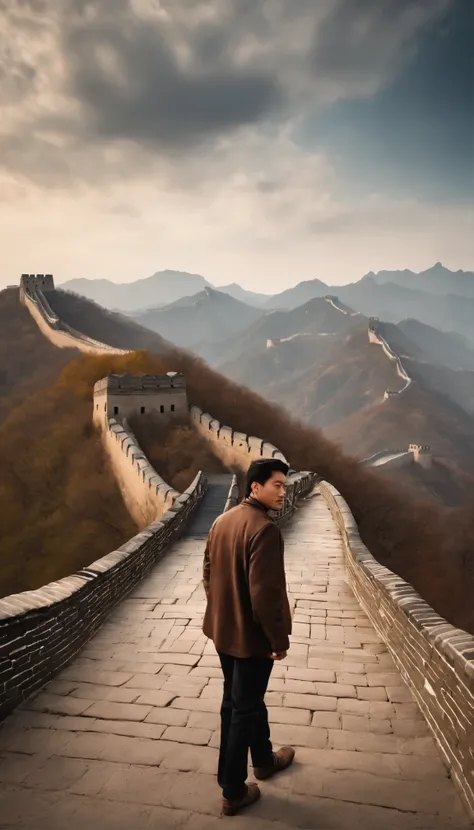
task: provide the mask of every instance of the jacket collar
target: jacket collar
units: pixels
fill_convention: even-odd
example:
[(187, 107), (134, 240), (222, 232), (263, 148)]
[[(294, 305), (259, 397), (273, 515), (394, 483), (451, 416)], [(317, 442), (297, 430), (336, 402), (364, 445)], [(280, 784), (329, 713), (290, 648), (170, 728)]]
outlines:
[(242, 504), (258, 509), (268, 514), (268, 509), (257, 499), (252, 496), (243, 499)]

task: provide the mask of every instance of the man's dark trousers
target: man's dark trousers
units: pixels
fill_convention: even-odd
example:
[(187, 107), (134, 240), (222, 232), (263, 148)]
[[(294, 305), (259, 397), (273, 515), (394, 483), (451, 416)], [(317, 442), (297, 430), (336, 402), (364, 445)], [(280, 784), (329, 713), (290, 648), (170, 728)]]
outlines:
[(273, 666), (273, 659), (264, 657), (238, 658), (219, 653), (221, 665), (224, 676), (224, 691), (221, 712), (221, 738), (218, 771), (218, 781), (223, 791), (223, 796), (231, 800), (238, 799), (245, 793), (245, 784), (248, 773), (248, 753), (250, 748), (252, 762), (254, 767), (271, 765), (273, 760), (267, 709), (264, 702), (264, 698)]

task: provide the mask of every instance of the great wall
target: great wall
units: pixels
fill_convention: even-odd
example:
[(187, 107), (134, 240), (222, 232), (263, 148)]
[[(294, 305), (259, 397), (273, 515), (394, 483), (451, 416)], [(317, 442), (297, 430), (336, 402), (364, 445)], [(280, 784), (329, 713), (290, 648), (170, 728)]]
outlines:
[(397, 375), (405, 382), (401, 389), (394, 391), (387, 389), (384, 394), (384, 399), (403, 394), (409, 389), (413, 381), (404, 367), (401, 357), (394, 352), (380, 332), (379, 325), (379, 319), (373, 316), (369, 321), (368, 335), (370, 343), (380, 345), (388, 358), (395, 363)]
[[(117, 383), (103, 380), (90, 407), (126, 499), (140, 506), (139, 523), (155, 516), (131, 541), (74, 574), (40, 589), (0, 599), (0, 716), (9, 715), (0, 728), (0, 781), (6, 781), (5, 796), (0, 802), (0, 827), (38, 828), (101, 826), (137, 827), (138, 810), (156, 827), (209, 828), (217, 815), (215, 773), (218, 742), (220, 682), (217, 655), (200, 630), (204, 601), (200, 578), (204, 538), (214, 516), (236, 503), (240, 494), (235, 476), (214, 477), (201, 473), (182, 495), (170, 490), (143, 455), (116, 400)], [(466, 830), (474, 816), (474, 637), (448, 624), (402, 579), (378, 563), (363, 544), (348, 505), (333, 487), (310, 473), (290, 473), (286, 504), (277, 520), (285, 523), (287, 580), (294, 625), (291, 648), (286, 662), (275, 667), (267, 697), (274, 741), (295, 743), (300, 766), (282, 782), (284, 800), (264, 799), (255, 820), (259, 830), (324, 827), (407, 830)], [(229, 469), (245, 470), (252, 457), (281, 455), (275, 446), (222, 424), (190, 403), (190, 420)], [(54, 344), (100, 355), (111, 349), (74, 332), (57, 319), (42, 294), (55, 287), (29, 275), (22, 281), (20, 297), (43, 332)], [(371, 464), (408, 456), (423, 463), (427, 448), (412, 444), (408, 450), (390, 450), (364, 461)], [(166, 378), (155, 378), (146, 399), (164, 407)], [(139, 381), (127, 379), (136, 393)], [(105, 391), (108, 406), (100, 411)]]

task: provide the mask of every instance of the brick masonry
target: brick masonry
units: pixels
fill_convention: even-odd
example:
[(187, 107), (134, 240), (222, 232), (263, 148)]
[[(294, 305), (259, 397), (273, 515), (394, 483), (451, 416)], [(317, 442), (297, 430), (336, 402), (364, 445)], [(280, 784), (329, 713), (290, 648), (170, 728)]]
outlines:
[[(65, 666), (96, 633), (110, 612), (150, 570), (162, 556), (171, 543), (180, 536), (200, 500), (205, 488), (205, 479), (201, 473), (186, 492), (176, 498), (173, 505), (163, 516), (122, 546), (78, 572), (34, 591), (30, 591), (0, 599), (0, 720)], [(314, 476), (307, 473), (293, 475), (290, 479), (284, 508), (277, 520), (282, 525), (294, 514), (297, 501), (312, 489)], [(232, 507), (237, 496), (234, 480), (229, 491), (226, 509)]]
[(343, 539), (348, 580), (360, 604), (387, 645), (398, 668), (418, 703), (437, 742), (444, 760), (472, 816), (474, 817), (474, 637), (464, 631), (455, 628), (433, 610), (420, 596), (411, 585), (377, 562), (360, 539), (356, 523), (347, 504), (337, 490), (327, 483), (321, 483), (321, 491), (340, 529)]
[[(198, 406), (190, 405), (190, 416), (191, 422), (200, 434), (210, 443), (212, 450), (229, 469), (239, 469), (245, 472), (252, 461), (261, 457), (276, 458), (288, 463), (284, 455), (272, 444), (260, 438), (236, 431), (232, 428), (222, 424), (209, 413), (204, 413)], [(293, 515), (298, 499), (303, 497), (311, 491), (317, 478), (315, 473), (307, 471), (297, 472), (290, 470), (286, 493), (285, 503), (278, 517), (279, 524), (283, 524)], [(230, 490), (226, 510), (238, 503), (239, 499), (239, 489), (236, 476)]]
[(0, 720), (69, 662), (96, 632), (110, 612), (159, 560), (171, 542), (178, 538), (198, 504), (205, 490), (205, 478), (200, 473), (192, 484), (163, 516), (122, 546), (73, 575), (49, 584), (40, 589), (10, 596), (0, 600)]

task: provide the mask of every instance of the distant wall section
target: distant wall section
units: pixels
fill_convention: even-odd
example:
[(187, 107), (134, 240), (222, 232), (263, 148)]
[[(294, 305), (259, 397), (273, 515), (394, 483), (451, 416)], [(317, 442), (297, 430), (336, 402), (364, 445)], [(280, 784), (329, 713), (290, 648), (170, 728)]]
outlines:
[(395, 363), (397, 374), (404, 382), (403, 387), (399, 390), (395, 391), (388, 389), (385, 390), (384, 397), (385, 400), (404, 393), (408, 390), (412, 383), (412, 380), (405, 368), (399, 355), (394, 352), (381, 334), (379, 328), (379, 320), (376, 316), (369, 319), (368, 337), (370, 343), (380, 345), (388, 358)]
[(359, 316), (361, 312), (355, 311), (348, 306), (341, 302), (337, 296), (333, 295), (325, 295), (324, 299), (328, 303), (334, 307), (338, 311), (345, 315), (350, 317)]
[(78, 332), (60, 320), (56, 313), (50, 307), (45, 294), (54, 290), (54, 280), (52, 275), (45, 275), (23, 274), (20, 283), (20, 302), (27, 308), (43, 334), (54, 345), (59, 348), (73, 348), (87, 354), (101, 355), (106, 354), (127, 354), (128, 350), (119, 349), (97, 341)]
[(361, 461), (362, 466), (371, 466), (376, 467), (381, 466), (393, 468), (410, 466), (411, 464), (416, 463), (428, 470), (432, 465), (432, 457), (431, 448), (427, 445), (410, 444), (408, 450), (402, 449), (390, 449), (379, 452)]

